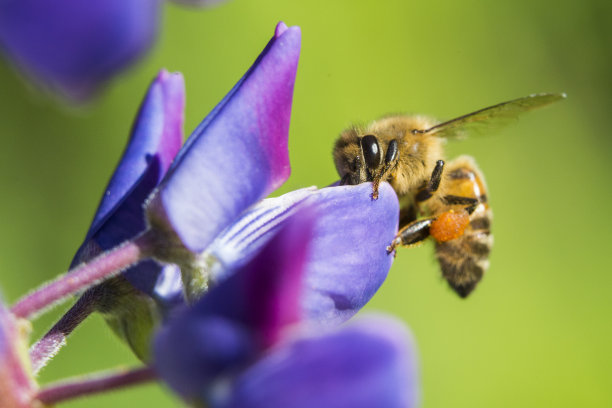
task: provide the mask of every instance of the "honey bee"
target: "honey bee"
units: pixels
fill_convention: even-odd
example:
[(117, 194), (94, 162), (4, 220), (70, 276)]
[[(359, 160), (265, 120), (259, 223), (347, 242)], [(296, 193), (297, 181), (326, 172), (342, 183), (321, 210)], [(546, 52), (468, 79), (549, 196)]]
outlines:
[(464, 299), (472, 292), (488, 268), (488, 259), (493, 240), (490, 229), (492, 213), (488, 203), (485, 180), (473, 159), (468, 156), (461, 156), (445, 164), (443, 152), (443, 141), (448, 138), (459, 138), (469, 133), (481, 130), (488, 131), (518, 117), (522, 113), (541, 107), (565, 98), (565, 94), (537, 94), (497, 104), (441, 123), (429, 117), (417, 115), (393, 115), (381, 118), (364, 127), (354, 126), (343, 131), (335, 143), (333, 155), (336, 168), (341, 178), (340, 184), (352, 185), (372, 181), (372, 198), (377, 199), (380, 182), (388, 181), (400, 199), (399, 232), (386, 250), (391, 253), (399, 246), (415, 246), (431, 236), (435, 241), (435, 252), (444, 277), (455, 292)]

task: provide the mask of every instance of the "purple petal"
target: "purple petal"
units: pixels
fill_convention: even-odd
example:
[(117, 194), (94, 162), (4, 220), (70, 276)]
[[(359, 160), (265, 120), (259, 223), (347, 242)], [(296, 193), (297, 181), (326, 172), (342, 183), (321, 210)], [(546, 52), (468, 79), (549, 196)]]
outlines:
[(200, 252), (208, 246), (215, 236), (237, 218), (240, 213), (275, 189), (286, 180), (290, 172), (287, 143), (294, 83), (299, 55), (301, 37), (299, 27), (286, 28), (281, 22), (275, 35), (251, 68), (196, 129), (183, 148), (164, 182), (148, 207), (148, 215), (152, 224), (175, 232), (186, 248), (193, 252)]
[(289, 219), (255, 257), (233, 275), (221, 283), (201, 300), (194, 308), (194, 313), (203, 314), (218, 314), (239, 322), (257, 332), (264, 349), (274, 343), (284, 327), (300, 320), (302, 316), (300, 300), (302, 296), (304, 267), (311, 255), (309, 249), (313, 234), (313, 215), (310, 208), (304, 208)]
[(191, 308), (170, 320), (168, 325), (159, 332), (154, 343), (155, 364), (160, 375), (173, 389), (187, 399), (199, 396), (212, 380), (240, 368), (252, 360), (256, 353), (275, 343), (285, 328), (300, 320), (300, 300), (304, 266), (308, 252), (308, 244), (311, 238), (311, 219), (306, 208), (290, 220), (263, 249), (259, 254), (232, 276), (215, 287)]
[(331, 325), (337, 324), (350, 318), (368, 302), (383, 283), (395, 257), (387, 253), (387, 246), (397, 234), (399, 215), (399, 204), (395, 193), (389, 184), (383, 183), (380, 187), (378, 200), (370, 200), (371, 185), (367, 183), (356, 187), (347, 186), (322, 189), (317, 197), (319, 218), (314, 233), (313, 255), (307, 270), (307, 284), (309, 288), (304, 306), (308, 315), (320, 322)]
[(183, 143), (183, 129), (185, 98), (185, 88), (183, 76), (179, 72), (171, 73), (161, 69), (156, 79), (152, 82), (142, 103), (133, 126), (131, 138), (106, 190), (97, 211), (89, 235), (97, 229), (104, 218), (123, 200), (126, 195), (142, 177), (150, 167), (157, 166), (158, 170), (153, 176), (157, 184), (167, 171)]
[(181, 316), (172, 320), (170, 326), (162, 329), (155, 338), (154, 345), (154, 354), (156, 370), (161, 378), (177, 393), (188, 401), (198, 397), (214, 379), (244, 366), (246, 362), (252, 360), (256, 354), (256, 347), (251, 334), (245, 327), (223, 317), (209, 316), (205, 318), (185, 318)]
[(75, 99), (87, 97), (104, 82), (131, 63), (149, 49), (155, 37), (160, 16), (160, 0), (149, 0), (10, 0), (0, 2), (0, 44), (20, 67), (43, 83)]
[[(101, 201), (84, 244), (79, 250), (73, 261), (73, 265), (90, 259), (103, 251), (113, 247), (143, 231), (146, 227), (144, 215), (143, 202), (157, 186), (169, 168), (182, 143), (184, 108), (184, 82), (181, 73), (172, 73), (162, 70), (152, 83), (141, 107), (134, 125), (131, 138)], [(151, 295), (161, 267), (152, 261), (145, 261), (123, 273), (125, 277), (138, 289)]]
[(416, 407), (418, 400), (418, 381), (414, 349), (410, 336), (402, 325), (388, 318), (369, 318), (344, 327), (335, 333), (314, 337), (298, 339), (271, 350), (267, 355), (243, 372), (236, 380), (230, 391), (219, 386), (218, 394), (212, 397), (211, 408), (254, 408), (277, 407), (306, 408), (369, 408), (373, 407), (400, 408)]
[(23, 338), (23, 334), (24, 330), (18, 327), (19, 323), (8, 311), (0, 298), (0, 402), (2, 407), (28, 408), (31, 407), (31, 400), (34, 390), (34, 383), (25, 365), (30, 363), (27, 359), (27, 339)]
[(314, 235), (310, 257), (306, 267), (306, 289), (303, 307), (307, 316), (326, 325), (333, 325), (347, 320), (366, 304), (382, 284), (393, 261), (393, 256), (387, 254), (386, 247), (393, 239), (397, 231), (399, 215), (399, 204), (393, 189), (386, 183), (381, 184), (379, 200), (374, 201), (370, 198), (371, 184), (366, 183), (355, 186), (329, 187), (320, 190), (306, 189), (295, 191), (277, 198), (267, 199), (245, 212), (243, 216), (221, 234), (207, 250), (207, 254), (219, 262), (213, 270), (213, 278), (219, 280), (231, 274), (233, 270), (249, 260), (286, 221), (293, 214), (305, 205), (312, 206), (315, 214)]

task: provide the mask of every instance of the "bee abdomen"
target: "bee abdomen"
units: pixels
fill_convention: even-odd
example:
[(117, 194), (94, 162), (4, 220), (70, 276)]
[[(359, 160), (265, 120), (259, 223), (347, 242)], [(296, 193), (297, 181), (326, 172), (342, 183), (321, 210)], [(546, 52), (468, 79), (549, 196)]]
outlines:
[(489, 215), (485, 216), (481, 216), (470, 220), (470, 226), (472, 230), (478, 231), (487, 234), (491, 233), (490, 232), (490, 224), (491, 220)]
[(472, 292), (487, 270), (489, 265), (488, 260), (492, 245), (493, 238), (490, 232), (490, 210), (485, 214), (471, 220), (469, 229), (459, 238), (446, 242), (436, 243), (436, 255), (442, 271), (443, 276), (449, 284), (461, 297), (465, 298)]

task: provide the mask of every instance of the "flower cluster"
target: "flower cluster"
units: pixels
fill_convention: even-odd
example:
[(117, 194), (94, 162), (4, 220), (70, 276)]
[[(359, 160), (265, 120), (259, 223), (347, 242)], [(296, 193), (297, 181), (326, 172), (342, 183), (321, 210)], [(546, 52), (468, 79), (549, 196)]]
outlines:
[[(0, 308), (0, 407), (30, 407), (39, 402), (50, 404), (93, 390), (159, 378), (188, 403), (220, 408), (241, 407), (414, 407), (418, 399), (415, 356), (411, 338), (404, 327), (390, 318), (376, 316), (345, 323), (369, 301), (385, 279), (394, 257), (385, 250), (397, 231), (399, 204), (391, 186), (382, 184), (378, 201), (370, 198), (371, 185), (306, 188), (274, 198), (265, 198), (289, 177), (288, 136), (293, 90), (301, 42), (300, 29), (279, 23), (271, 40), (251, 68), (181, 146), (185, 87), (181, 74), (162, 71), (152, 83), (139, 111), (127, 148), (105, 192), (91, 227), (67, 275), (21, 299), (8, 311)], [(29, 370), (36, 373), (56, 354), (74, 328), (94, 311), (102, 311), (109, 324), (145, 364), (145, 369), (113, 377), (59, 385), (38, 390)], [(29, 357), (19, 352), (26, 342), (18, 327), (48, 305), (79, 292), (79, 299), (48, 333), (31, 348)]]

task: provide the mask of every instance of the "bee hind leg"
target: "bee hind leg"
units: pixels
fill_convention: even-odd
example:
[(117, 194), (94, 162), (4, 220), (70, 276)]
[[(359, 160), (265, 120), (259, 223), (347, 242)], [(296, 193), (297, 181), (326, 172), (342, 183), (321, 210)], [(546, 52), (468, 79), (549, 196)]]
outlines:
[(435, 217), (423, 218), (425, 219), (416, 220), (401, 228), (400, 230), (392, 242), (387, 248), (387, 253), (393, 252), (397, 246), (410, 246), (421, 243), (424, 240), (429, 237), (431, 224), (435, 221)]
[(449, 210), (435, 216), (413, 221), (404, 227), (400, 229), (398, 233), (392, 242), (387, 248), (387, 252), (390, 253), (398, 246), (412, 246), (420, 243), (427, 238), (431, 236), (439, 243), (456, 239), (462, 236), (470, 221), (470, 211), (467, 207), (465, 210), (459, 211)]

